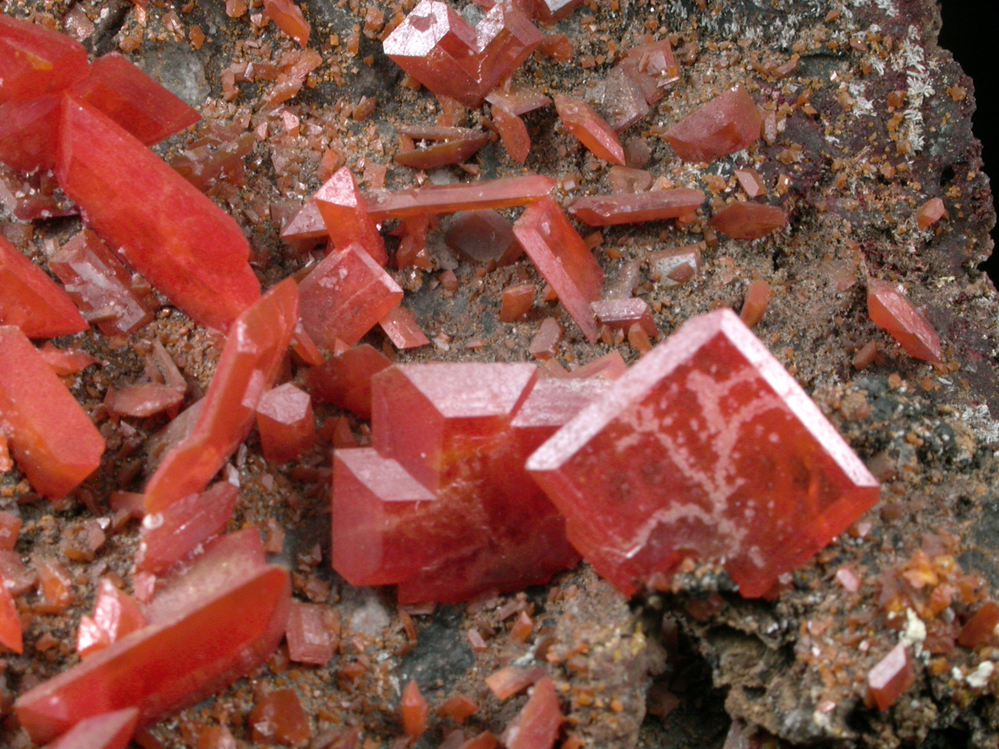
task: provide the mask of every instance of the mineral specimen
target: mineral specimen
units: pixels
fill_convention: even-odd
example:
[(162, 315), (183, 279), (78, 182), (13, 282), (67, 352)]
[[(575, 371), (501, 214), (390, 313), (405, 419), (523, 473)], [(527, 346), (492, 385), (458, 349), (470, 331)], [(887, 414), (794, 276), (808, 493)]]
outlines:
[(746, 148), (760, 138), (762, 119), (761, 112), (743, 86), (738, 86), (721, 94), (674, 126), (665, 133), (665, 137), (681, 159), (692, 162), (710, 162)]
[(752, 240), (759, 239), (772, 233), (787, 223), (788, 216), (780, 207), (748, 202), (736, 202), (730, 204), (714, 215), (709, 221), (709, 225), (727, 236), (735, 239)]
[(675, 188), (675, 189), (597, 196), (588, 196), (579, 198), (569, 205), (568, 211), (577, 218), (592, 226), (604, 226), (679, 218), (693, 215), (697, 208), (703, 204), (705, 199), (704, 193), (698, 190)]
[(625, 161), (623, 148), (614, 131), (606, 121), (584, 101), (567, 95), (555, 95), (554, 101), (559, 117), (566, 129), (597, 157), (615, 164), (624, 165)]
[(889, 282), (870, 277), (867, 282), (869, 315), (875, 324), (889, 333), (910, 356), (928, 362), (942, 362), (941, 346), (938, 335), (932, 326), (897, 287)]
[(357, 186), (353, 175), (349, 168), (343, 167), (334, 174), (314, 195), (314, 200), (335, 248), (342, 251), (354, 243), (364, 249), (378, 265), (385, 266), (388, 260), (384, 242), (375, 225), (369, 216), (362, 196)]

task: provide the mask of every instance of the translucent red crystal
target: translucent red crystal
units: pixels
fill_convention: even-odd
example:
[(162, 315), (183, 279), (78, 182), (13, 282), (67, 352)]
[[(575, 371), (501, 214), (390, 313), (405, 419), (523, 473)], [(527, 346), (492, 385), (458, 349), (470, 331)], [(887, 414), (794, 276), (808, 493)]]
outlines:
[(647, 584), (660, 585), (685, 557), (721, 562), (746, 598), (766, 594), (780, 575), (801, 565), (878, 501), (879, 485), (809, 398), (732, 311), (724, 309), (692, 319), (617, 380), (613, 395), (597, 401), (565, 426), (531, 456), (526, 467), (567, 518), (568, 537), (595, 569), (627, 595)]
[(647, 103), (651, 105), (659, 101), (665, 94), (670, 85), (680, 79), (680, 68), (675, 58), (669, 39), (662, 39), (628, 49), (618, 66), (624, 74), (638, 85)]
[(399, 349), (417, 348), (429, 344), (429, 340), (419, 326), (412, 312), (403, 306), (398, 306), (389, 311), (378, 323), (394, 346)]
[(429, 708), (426, 700), (421, 693), (416, 680), (410, 680), (403, 692), (400, 702), (400, 711), (405, 733), (411, 739), (416, 739), (426, 731)]
[[(262, 553), (244, 563), (237, 558), (242, 546), (217, 545), (224, 553), (206, 552), (188, 574), (172, 584), (183, 591), (175, 595), (170, 587), (158, 595), (148, 613), (149, 625), (22, 694), (14, 705), (20, 725), (37, 744), (51, 741), (80, 721), (102, 713), (132, 707), (139, 709), (138, 726), (148, 725), (185, 706), (196, 703), (263, 664), (284, 634), (290, 600), (290, 582), (287, 570), (263, 564)], [(187, 586), (189, 576), (197, 582)]]
[(293, 279), (289, 278), (277, 285), (233, 322), (214, 375), (191, 432), (166, 455), (147, 484), (145, 505), (148, 513), (159, 512), (185, 497), (201, 491), (248, 434), (252, 426), (257, 401), (270, 386), (286, 353), (299, 316), (298, 290)]
[(88, 224), (107, 241), (120, 248), (129, 264), (198, 324), (225, 329), (241, 312), (259, 298), (259, 284), (248, 263), (249, 244), (235, 221), (175, 172), (144, 145), (90, 105), (69, 96), (64, 101), (57, 172), (62, 189), (86, 212)]
[(749, 327), (753, 327), (762, 320), (773, 293), (769, 284), (762, 280), (756, 280), (751, 283), (747, 289), (740, 314), (740, 319)]
[(897, 701), (900, 696), (915, 682), (915, 676), (904, 643), (899, 643), (882, 659), (871, 670), (868, 674), (865, 702), (871, 707), (877, 706), (878, 710), (886, 710)]
[(315, 437), (315, 422), (310, 395), (290, 382), (267, 391), (259, 400), (256, 411), (257, 428), (260, 435), (263, 454), (266, 460), (277, 464), (289, 462), (298, 458), (312, 447)]
[(20, 469), (37, 492), (54, 499), (61, 498), (74, 489), (98, 467), (106, 443), (86, 413), (31, 343), (19, 329), (11, 326), (0, 326), (0, 429), (9, 440), (11, 452)]
[(23, 652), (23, 635), (21, 619), (16, 604), (10, 591), (7, 587), (3, 575), (0, 573), (0, 645), (19, 654)]
[(499, 267), (513, 263), (523, 254), (523, 250), (514, 236), (511, 222), (493, 209), (460, 212), (455, 215), (445, 235), (445, 241), (449, 247), (459, 251), (475, 261), (484, 263), (495, 262)]
[(49, 30), (40, 25), (15, 19), (5, 14), (0, 14), (0, 104), (13, 101), (21, 101), (57, 92), (84, 78), (88, 70), (86, 49), (77, 41), (67, 36)]
[(514, 234), (542, 275), (551, 286), (570, 315), (591, 343), (597, 341), (598, 331), (590, 304), (599, 300), (603, 282), (603, 272), (584, 242), (557, 204), (551, 198), (544, 198), (529, 206), (514, 225)]
[(66, 292), (88, 319), (106, 335), (128, 335), (153, 320), (147, 295), (141, 295), (135, 290), (132, 275), (99, 236), (88, 230), (83, 230), (72, 238), (49, 259), (49, 268), (66, 286)]
[(735, 169), (734, 173), (740, 185), (746, 193), (748, 197), (753, 198), (766, 194), (766, 188), (762, 178), (758, 171), (754, 169)]
[(531, 175), (448, 185), (434, 185), (397, 191), (380, 191), (369, 193), (366, 198), (369, 213), (375, 221), (381, 221), (471, 210), (499, 209), (526, 205), (548, 195), (555, 184), (553, 179), (540, 175)]
[(47, 745), (48, 749), (126, 749), (133, 736), (138, 718), (138, 710), (133, 707), (100, 714), (81, 721), (55, 741)]
[(504, 322), (514, 322), (525, 318), (533, 305), (535, 290), (534, 284), (516, 284), (503, 289), (501, 299), (500, 320)]
[(761, 135), (762, 114), (744, 87), (740, 85), (726, 91), (686, 117), (667, 131), (664, 136), (682, 160), (692, 162), (710, 162), (746, 148), (757, 140)]
[(10, 325), (18, 327), (28, 338), (50, 338), (74, 334), (87, 330), (89, 327), (66, 292), (48, 277), (44, 272), (9, 243), (4, 237), (0, 235), (0, 325)]
[(569, 132), (597, 157), (615, 164), (624, 165), (625, 161), (623, 148), (613, 128), (591, 107), (585, 101), (566, 95), (555, 95), (554, 101), (560, 120)]
[(293, 39), (303, 48), (307, 47), (311, 29), (300, 8), (291, 0), (264, 0), (264, 13), (288, 36)]
[(334, 351), (338, 340), (350, 347), (355, 344), (393, 308), (398, 305), (403, 296), (402, 290), (388, 274), (357, 244), (329, 254), (300, 284), (302, 325), (319, 347)]
[(592, 226), (603, 226), (671, 219), (693, 215), (697, 208), (703, 204), (705, 199), (704, 193), (698, 190), (677, 188), (675, 189), (646, 191), (628, 194), (618, 193), (611, 195), (589, 196), (579, 198), (569, 205), (568, 210), (573, 216)]
[(22, 101), (13, 101), (0, 104), (0, 161), (14, 169), (26, 173), (51, 170), (55, 162), (55, 145), (57, 141), (60, 100), (58, 95), (50, 94)]
[(987, 602), (970, 618), (961, 630), (956, 642), (964, 647), (975, 648), (994, 642), (997, 638), (996, 628), (999, 624), (999, 604), (992, 602)]
[(254, 708), (248, 716), (254, 742), (298, 746), (307, 743), (312, 735), (308, 720), (295, 689), (288, 688), (270, 692), (258, 699)]
[(286, 632), (289, 658), (295, 662), (322, 666), (326, 666), (333, 657), (336, 646), (334, 634), (331, 630), (328, 621), (329, 609), (322, 605), (293, 601), (290, 608)]
[[(426, 129), (402, 128), (401, 132), (411, 138), (437, 141), (411, 150), (401, 150), (394, 157), (395, 163), (415, 169), (430, 170), (465, 162), (481, 149), (490, 140), (487, 133), (464, 128), (441, 128), (434, 130)], [(412, 130), (425, 130), (415, 135)]]
[(510, 76), (541, 42), (542, 36), (521, 11), (512, 5), (496, 4), (474, 29), (463, 17), (445, 3), (438, 0), (422, 0), (383, 42), (384, 53), (404, 70), (438, 96), (447, 96), (469, 107), (478, 107), (490, 91), (502, 80)]
[(493, 122), (507, 152), (511, 158), (519, 164), (525, 163), (531, 151), (531, 137), (523, 120), (512, 112), (494, 104), (491, 111), (493, 118)]
[(526, 704), (508, 725), (500, 738), (502, 744), (509, 749), (553, 749), (564, 718), (560, 708), (554, 683), (551, 678), (545, 677), (536, 682)]
[(306, 385), (318, 401), (331, 403), (338, 408), (349, 411), (365, 419), (370, 419), (372, 411), (371, 398), (371, 380), (374, 375), (392, 365), (388, 358), (367, 343), (347, 350), (318, 367), (308, 370), (305, 376)]
[(701, 265), (701, 251), (699, 247), (694, 245), (652, 252), (647, 255), (647, 261), (652, 279), (667, 288), (683, 285), (696, 277)]
[(933, 327), (894, 284), (875, 278), (868, 278), (867, 282), (869, 315), (874, 324), (888, 332), (910, 356), (928, 362), (942, 362), (942, 353), (939, 338)]
[(108, 578), (102, 578), (98, 584), (98, 591), (94, 606), (93, 615), (81, 615), (77, 638), (76, 650), (83, 657), (92, 655), (146, 625), (146, 619), (137, 602), (129, 595), (115, 586)]
[(385, 266), (389, 260), (383, 240), (376, 226), (369, 216), (362, 196), (350, 168), (342, 167), (314, 194), (314, 201), (334, 247), (339, 250), (345, 250), (352, 244), (358, 245), (365, 250), (378, 265)]
[(941, 198), (932, 198), (918, 208), (916, 212), (916, 219), (918, 228), (923, 229), (930, 227), (942, 218), (947, 217), (947, 212), (944, 204)]
[(591, 305), (598, 322), (611, 328), (629, 329), (633, 324), (637, 324), (650, 338), (658, 338), (659, 332), (652, 317), (648, 304), (643, 299), (635, 298), (629, 299), (610, 299), (596, 302)]
[(709, 221), (709, 225), (725, 235), (735, 239), (754, 240), (768, 235), (787, 224), (788, 216), (780, 207), (748, 202), (733, 202), (714, 215)]

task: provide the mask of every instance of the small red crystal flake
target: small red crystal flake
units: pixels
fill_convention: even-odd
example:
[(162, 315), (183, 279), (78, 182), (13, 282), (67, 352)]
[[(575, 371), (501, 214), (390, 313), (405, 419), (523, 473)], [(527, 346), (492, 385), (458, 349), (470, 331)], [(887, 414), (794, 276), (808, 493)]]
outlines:
[(354, 244), (364, 249), (378, 265), (385, 266), (389, 260), (383, 240), (375, 224), (369, 216), (362, 196), (350, 168), (342, 167), (314, 194), (314, 200), (334, 247), (341, 251)]
[(882, 711), (887, 710), (915, 681), (915, 677), (908, 654), (904, 644), (900, 643), (872, 668), (868, 675), (867, 692), (865, 696), (865, 701), (870, 708), (875, 706)]
[(939, 338), (933, 327), (908, 299), (893, 283), (870, 277), (867, 282), (869, 315), (874, 324), (888, 332), (910, 356), (923, 361), (934, 362), (942, 362), (942, 353)]
[(526, 468), (565, 515), (570, 539), (597, 571), (628, 596), (644, 585), (661, 585), (685, 557), (721, 562), (746, 598), (763, 596), (783, 573), (798, 568), (878, 501), (880, 486), (804, 392), (731, 310), (723, 309), (691, 320), (618, 379), (614, 393), (580, 413), (531, 456)]
[(312, 447), (315, 436), (315, 422), (310, 395), (291, 383), (286, 383), (278, 387), (270, 390), (261, 397), (257, 405), (257, 426), (265, 459), (276, 464), (286, 463), (297, 459)]
[(787, 215), (780, 207), (750, 202), (733, 202), (714, 215), (709, 221), (709, 225), (732, 239), (750, 240), (759, 239), (770, 234), (786, 225), (788, 219)]
[(624, 150), (613, 128), (591, 107), (585, 101), (566, 95), (555, 95), (554, 102), (560, 119), (567, 130), (598, 158), (623, 166), (625, 162)]
[(682, 188), (633, 193), (582, 197), (569, 204), (568, 211), (575, 217), (592, 226), (604, 226), (671, 219), (692, 216), (705, 200), (704, 193), (698, 190)]
[(762, 114), (744, 87), (738, 86), (721, 94), (674, 126), (665, 133), (665, 137), (681, 159), (690, 162), (710, 162), (746, 148), (757, 140), (761, 135)]

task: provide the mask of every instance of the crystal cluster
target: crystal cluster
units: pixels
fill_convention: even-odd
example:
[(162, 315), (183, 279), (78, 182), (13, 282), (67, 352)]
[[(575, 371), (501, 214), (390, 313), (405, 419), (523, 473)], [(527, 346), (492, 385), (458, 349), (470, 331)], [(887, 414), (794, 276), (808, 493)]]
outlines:
[(596, 569), (625, 594), (667, 583), (673, 570), (686, 559), (720, 562), (746, 597), (764, 596), (782, 574), (800, 566), (871, 507), (879, 496), (878, 484), (810, 399), (732, 311), (721, 310), (692, 319), (615, 382), (614, 393), (581, 412), (529, 458), (527, 469), (565, 516), (570, 541)]

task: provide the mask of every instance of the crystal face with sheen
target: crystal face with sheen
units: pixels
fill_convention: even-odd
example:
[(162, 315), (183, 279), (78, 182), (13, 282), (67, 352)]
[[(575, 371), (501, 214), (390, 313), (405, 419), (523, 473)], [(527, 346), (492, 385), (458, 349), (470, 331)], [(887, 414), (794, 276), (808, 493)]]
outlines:
[(529, 472), (566, 517), (568, 538), (598, 572), (626, 594), (667, 582), (674, 568), (687, 557), (721, 563), (746, 597), (764, 596), (782, 574), (799, 567), (869, 509), (878, 499), (880, 486), (803, 390), (732, 311), (725, 309), (694, 318), (620, 377), (612, 392), (580, 413), (534, 453), (526, 464)]

